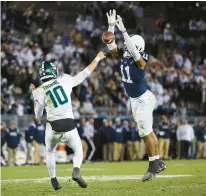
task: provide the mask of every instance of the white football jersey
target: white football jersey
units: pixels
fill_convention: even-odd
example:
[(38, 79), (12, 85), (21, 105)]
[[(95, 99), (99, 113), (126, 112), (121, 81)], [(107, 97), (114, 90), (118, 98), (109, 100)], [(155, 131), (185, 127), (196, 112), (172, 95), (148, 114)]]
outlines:
[(63, 76), (56, 79), (49, 80), (49, 81), (44, 83), (32, 92), (34, 101), (38, 108), (35, 108), (35, 111), (36, 117), (40, 117), (43, 113), (44, 107), (46, 110), (47, 116), (47, 120), (52, 121), (62, 119), (70, 118), (74, 119), (74, 116), (72, 111), (71, 96), (72, 89), (75, 85), (76, 86), (82, 82), (82, 81), (92, 72), (87, 69), (85, 69), (85, 70), (76, 75), (77, 76), (72, 77), (66, 74), (63, 75)]

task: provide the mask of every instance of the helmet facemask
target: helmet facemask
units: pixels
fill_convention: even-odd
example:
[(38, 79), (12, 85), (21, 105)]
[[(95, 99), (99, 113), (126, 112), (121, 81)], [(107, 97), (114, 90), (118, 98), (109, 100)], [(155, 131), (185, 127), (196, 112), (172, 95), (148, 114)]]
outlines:
[(132, 56), (127, 47), (125, 43), (124, 42), (123, 49), (123, 57), (127, 58), (131, 58)]

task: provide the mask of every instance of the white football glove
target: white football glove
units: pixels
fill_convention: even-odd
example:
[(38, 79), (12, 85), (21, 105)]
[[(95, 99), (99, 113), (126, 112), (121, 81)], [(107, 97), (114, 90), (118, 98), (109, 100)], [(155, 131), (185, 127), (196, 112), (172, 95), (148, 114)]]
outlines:
[(132, 55), (135, 61), (138, 61), (139, 60), (141, 56), (139, 52), (137, 50), (134, 44), (131, 39), (131, 38), (128, 34), (125, 27), (124, 26), (123, 21), (122, 23), (122, 19), (118, 14), (117, 16), (117, 20), (116, 25), (122, 33), (124, 37), (125, 43), (127, 48)]
[[(114, 30), (116, 22), (116, 10), (114, 9), (112, 10), (108, 10), (110, 11), (106, 13), (108, 20), (108, 31), (112, 32), (114, 35)], [(113, 43), (107, 44), (107, 46), (110, 51), (118, 47), (117, 46), (115, 43), (115, 41), (111, 42)]]
[(112, 9), (114, 10), (110, 10), (110, 11), (106, 13), (108, 20), (108, 31), (112, 32), (113, 33), (114, 33), (114, 29), (116, 22), (116, 10)]
[(125, 29), (124, 25), (122, 21), (122, 19), (118, 14), (117, 16), (117, 20), (116, 25), (118, 28), (122, 33), (126, 32), (126, 27)]
[(110, 11), (106, 13), (108, 20), (108, 25), (111, 26), (115, 26), (116, 20), (116, 10), (112, 9), (114, 10), (110, 10)]

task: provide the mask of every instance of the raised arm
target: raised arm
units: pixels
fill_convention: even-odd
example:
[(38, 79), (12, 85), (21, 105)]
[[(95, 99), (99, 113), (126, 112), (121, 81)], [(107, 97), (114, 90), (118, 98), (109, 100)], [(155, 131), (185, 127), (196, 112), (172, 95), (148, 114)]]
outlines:
[[(116, 10), (113, 9), (106, 13), (108, 20), (108, 31), (112, 32), (114, 35), (114, 30), (116, 22)], [(111, 52), (113, 57), (117, 59), (119, 59), (119, 51), (117, 46), (115, 42), (115, 39), (112, 43), (108, 44), (106, 44), (108, 48)]]
[(141, 56), (139, 52), (136, 48), (134, 44), (131, 39), (131, 38), (128, 34), (125, 27), (124, 26), (123, 21), (122, 23), (122, 19), (118, 14), (117, 18), (117, 22), (116, 24), (119, 29), (122, 33), (124, 37), (125, 43), (127, 48), (133, 57), (133, 58), (135, 61), (137, 65), (138, 66), (142, 69), (144, 69), (146, 65), (146, 62), (145, 61)]
[(78, 85), (84, 81), (94, 70), (98, 64), (99, 62), (100, 61), (105, 58), (107, 57), (105, 57), (103, 52), (99, 52), (93, 61), (82, 71), (76, 75), (72, 77), (71, 76), (72, 84), (73, 87)]

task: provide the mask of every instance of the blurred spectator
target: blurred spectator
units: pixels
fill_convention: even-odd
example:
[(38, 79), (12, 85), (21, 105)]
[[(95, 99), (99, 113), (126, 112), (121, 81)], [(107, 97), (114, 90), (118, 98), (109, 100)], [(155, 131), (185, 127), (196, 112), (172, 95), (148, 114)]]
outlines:
[(178, 112), (179, 112), (181, 120), (184, 120), (186, 118), (187, 114), (187, 109), (184, 102), (183, 101), (180, 103), (180, 107)]
[(86, 118), (82, 117), (80, 120), (80, 121), (77, 125), (77, 127), (81, 140), (83, 151), (83, 161), (85, 161), (87, 156), (88, 148), (88, 146), (86, 136), (85, 134), (86, 130), (85, 131), (86, 125)]
[(31, 156), (32, 148), (33, 136), (35, 133), (36, 126), (34, 120), (31, 120), (29, 125), (27, 129), (25, 131), (26, 149), (27, 148), (26, 160), (26, 164), (32, 163), (31, 162)]
[(71, 42), (67, 47), (66, 45), (64, 52), (65, 52), (65, 56), (68, 58), (74, 58), (75, 57), (76, 49), (77, 49), (75, 44)]
[(137, 19), (138, 18), (143, 18), (144, 14), (144, 8), (140, 6), (142, 5), (139, 5), (139, 2), (135, 2), (135, 4), (133, 6), (134, 13)]
[(78, 17), (76, 19), (76, 24), (75, 25), (77, 30), (81, 32), (83, 29), (84, 25), (83, 16), (82, 15), (78, 15)]
[(121, 124), (121, 120), (118, 118), (115, 119), (115, 125), (114, 123), (113, 128), (115, 131), (114, 148), (114, 152), (113, 157), (114, 161), (120, 161), (118, 160), (123, 161), (124, 159), (124, 157), (122, 156), (124, 152), (123, 146), (125, 145), (125, 134), (123, 125)]
[(93, 98), (93, 94), (92, 89), (93, 88), (89, 87), (86, 89), (85, 98), (91, 100), (92, 102)]
[(74, 44), (79, 45), (81, 43), (82, 37), (81, 33), (77, 30), (79, 29), (74, 29), (71, 31), (70, 38), (71, 36), (71, 40)]
[(132, 158), (133, 162), (135, 160), (141, 160), (143, 158), (144, 154), (144, 144), (142, 138), (139, 136), (138, 129), (134, 121), (130, 121), (130, 125), (131, 137), (133, 150), (132, 153)]
[(203, 124), (205, 123), (201, 121), (198, 126), (197, 126), (194, 128), (197, 141), (197, 159), (204, 158), (206, 158), (206, 124)]
[(162, 118), (162, 120), (159, 124), (159, 131), (158, 135), (159, 141), (159, 146), (160, 158), (163, 159), (167, 160), (169, 157), (169, 148), (170, 144), (171, 130), (171, 126), (169, 122), (169, 118), (168, 120), (167, 116), (163, 115)]
[(86, 18), (83, 24), (83, 29), (86, 35), (86, 36), (90, 35), (94, 28), (94, 24), (93, 19), (91, 16), (86, 16)]
[(197, 27), (199, 31), (204, 32), (206, 29), (206, 23), (201, 17), (197, 22)]
[(36, 118), (35, 121), (35, 127), (33, 133), (33, 142), (32, 142), (34, 149), (34, 163), (38, 165), (39, 164), (43, 164), (44, 162), (44, 154), (45, 148), (44, 150), (45, 146), (44, 148), (45, 140), (45, 125), (42, 123), (40, 118)]
[(74, 96), (72, 96), (72, 106), (73, 112), (75, 119), (79, 119), (80, 117), (79, 108), (80, 110), (80, 101)]
[(123, 127), (124, 139), (122, 147), (122, 152), (120, 158), (120, 160), (124, 160), (125, 156), (124, 157), (125, 153), (125, 149), (127, 149), (126, 153), (127, 159), (128, 160), (132, 160), (132, 149), (131, 151), (132, 147), (131, 134), (129, 127), (129, 122), (126, 120), (124, 120), (123, 123)]
[(85, 102), (83, 102), (83, 106), (81, 110), (82, 113), (85, 114), (93, 115), (96, 114), (96, 111), (95, 111), (93, 106), (89, 98), (88, 99), (87, 97)]
[[(171, 126), (172, 134), (171, 132), (170, 144), (170, 148), (169, 152), (170, 151), (169, 155), (172, 159), (176, 159), (177, 158), (177, 154), (179, 149), (178, 146), (179, 148), (178, 144), (179, 145), (177, 142), (177, 137), (176, 132), (180, 124), (179, 122), (175, 123), (172, 123)], [(180, 151), (179, 154), (180, 156)]]
[(24, 107), (21, 103), (21, 100), (20, 99), (16, 99), (13, 103), (14, 104), (10, 105), (9, 109), (9, 113), (12, 114), (17, 114), (19, 116), (23, 116), (24, 112)]
[(180, 141), (180, 159), (188, 159), (189, 157), (189, 148), (191, 147), (193, 139), (194, 139), (194, 131), (191, 125), (189, 125), (187, 120), (184, 120), (184, 123), (178, 127), (177, 132), (177, 140)]
[(53, 51), (57, 59), (59, 59), (63, 56), (64, 52), (63, 44), (62, 43), (61, 36), (58, 36), (55, 41), (55, 44), (53, 46)]
[(108, 155), (109, 161), (113, 161), (114, 144), (115, 132), (114, 128), (113, 127), (113, 121), (112, 120), (108, 120), (108, 124), (109, 128), (108, 126), (109, 130), (109, 157)]
[(185, 56), (184, 58), (183, 69), (186, 73), (190, 73), (192, 69), (192, 63), (188, 56)]
[(104, 119), (103, 121), (103, 125), (100, 129), (100, 133), (101, 139), (103, 146), (102, 150), (103, 154), (103, 160), (105, 161), (109, 161), (107, 160), (111, 161), (112, 159), (112, 150), (110, 140), (110, 134), (111, 136), (110, 130), (109, 123), (107, 119)]
[(151, 90), (154, 94), (161, 95), (163, 94), (163, 86), (159, 83), (158, 79), (155, 79), (155, 80), (148, 83), (149, 86)]
[(1, 122), (1, 126), (0, 124), (1, 128), (0, 126), (1, 132), (1, 165), (6, 165), (6, 158), (3, 152), (3, 149), (2, 148), (6, 142), (6, 127), (5, 123)]
[(175, 48), (174, 53), (175, 67), (180, 68), (183, 66), (183, 57), (179, 50), (177, 48), (176, 50)]
[(84, 126), (84, 134), (91, 148), (91, 151), (87, 159), (87, 162), (89, 162), (92, 160), (92, 156), (93, 157), (96, 150), (96, 148), (93, 141), (94, 136), (95, 132), (94, 125), (94, 119), (92, 118), (90, 118), (89, 121), (86, 122)]
[(11, 166), (16, 165), (16, 156), (17, 148), (20, 142), (20, 133), (15, 123), (11, 122), (10, 125), (10, 126), (6, 131), (6, 136), (8, 151), (8, 165)]
[(129, 126), (128, 121), (124, 121), (124, 128), (125, 134), (126, 146), (126, 150), (127, 160), (133, 161), (132, 160), (134, 155), (133, 148), (132, 135), (132, 131), (130, 127)]
[(166, 46), (169, 47), (170, 47), (170, 45), (173, 39), (173, 35), (172, 31), (171, 26), (168, 22), (165, 26), (164, 30), (163, 31), (163, 38), (166, 43)]

